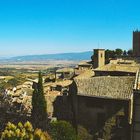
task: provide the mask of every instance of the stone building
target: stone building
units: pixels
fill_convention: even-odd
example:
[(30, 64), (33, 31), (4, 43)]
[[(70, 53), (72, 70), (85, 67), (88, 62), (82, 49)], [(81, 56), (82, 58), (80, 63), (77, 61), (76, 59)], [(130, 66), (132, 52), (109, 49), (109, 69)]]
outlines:
[(139, 140), (140, 136), (140, 107), (139, 103), (140, 99), (140, 94), (139, 96), (140, 91), (139, 64), (137, 64), (132, 61), (124, 61), (120, 60), (115, 63), (110, 63), (105, 66), (105, 51), (102, 49), (94, 49), (93, 68), (95, 69), (87, 69), (83, 72), (74, 78), (73, 83), (69, 84), (70, 85), (68, 94), (62, 94), (56, 97), (53, 103), (53, 111), (52, 116), (58, 119), (62, 120), (66, 120), (72, 122), (76, 127), (80, 125), (87, 129), (89, 133), (93, 136), (93, 139), (97, 140), (101, 139), (106, 140)]
[(82, 74), (86, 72), (87, 71), (89, 71), (93, 69), (93, 62), (91, 61), (82, 61), (82, 63), (81, 61), (75, 69), (74, 68), (75, 72), (75, 76), (81, 75)]
[(100, 138), (104, 139), (105, 140), (130, 140), (131, 136), (131, 131), (132, 117), (133, 108), (132, 110), (133, 102), (133, 88), (135, 81), (135, 76), (103, 76), (101, 77), (93, 77), (82, 79), (84, 78), (75, 78), (76, 87), (77, 93), (77, 102), (76, 113), (77, 125), (81, 125), (85, 127), (93, 136), (95, 139)]
[(134, 57), (140, 57), (140, 31), (136, 30), (138, 31), (134, 31), (133, 34), (133, 53)]
[(131, 131), (132, 135), (131, 140), (139, 140), (140, 138), (140, 72), (138, 72), (136, 76), (134, 88), (133, 97), (133, 112), (132, 127), (132, 133)]
[[(53, 112), (52, 116), (60, 120), (66, 120), (71, 122), (77, 126), (82, 126), (87, 129), (90, 134), (92, 135), (95, 140), (101, 139), (108, 140), (131, 140), (132, 136), (136, 138), (132, 140), (138, 140), (137, 131), (140, 130), (138, 118), (140, 113), (138, 113), (139, 107), (138, 101), (135, 103), (134, 101), (140, 99), (138, 90), (136, 89), (134, 93), (134, 89), (135, 85), (139, 85), (136, 80), (138, 76), (137, 75), (127, 76), (126, 75), (122, 76), (95, 76), (92, 70), (84, 73), (80, 75), (75, 78), (72, 84), (70, 84), (69, 95), (62, 94), (56, 97), (53, 102)], [(133, 120), (138, 119), (137, 122)], [(133, 127), (133, 132), (132, 130)]]
[(103, 49), (94, 49), (93, 62), (93, 67), (95, 68), (100, 67), (105, 65), (105, 50)]
[(92, 62), (90, 61), (83, 61), (85, 62), (80, 62), (78, 65), (78, 69), (81, 70), (87, 70), (92, 69)]
[(119, 63), (115, 64), (114, 63), (112, 64), (110, 63), (108, 64), (98, 68), (94, 69), (95, 76), (135, 76), (137, 71), (139, 70), (139, 65), (137, 64), (119, 64), (121, 63), (117, 64)]
[(56, 72), (56, 80), (61, 79), (70, 79), (74, 77), (75, 73), (74, 74), (74, 69), (72, 68), (61, 68), (63, 69), (58, 69)]

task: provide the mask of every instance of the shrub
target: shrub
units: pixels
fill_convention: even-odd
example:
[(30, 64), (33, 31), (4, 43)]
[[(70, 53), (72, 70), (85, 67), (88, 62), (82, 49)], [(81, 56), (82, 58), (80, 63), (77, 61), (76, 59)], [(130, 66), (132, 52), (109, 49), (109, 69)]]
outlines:
[(82, 126), (78, 126), (78, 140), (93, 140), (93, 139), (92, 135), (88, 133), (88, 131)]
[(74, 128), (73, 128), (71, 124), (65, 121), (54, 121), (50, 123), (50, 133), (53, 139), (54, 140), (77, 140), (76, 132)]
[(48, 133), (46, 132), (42, 132), (42, 130), (40, 129), (36, 129), (34, 133), (34, 140), (51, 140), (51, 139)]
[(20, 85), (20, 80), (15, 78), (13, 78), (9, 80), (8, 83), (10, 85), (14, 87), (16, 87), (19, 83)]
[(5, 129), (2, 133), (1, 140), (51, 140), (50, 136), (46, 133), (48, 132), (42, 132), (42, 130), (40, 129), (36, 129), (34, 132), (34, 130), (31, 123), (29, 122), (25, 122), (27, 123), (23, 124), (20, 122), (16, 125), (13, 124), (9, 122), (6, 127)]

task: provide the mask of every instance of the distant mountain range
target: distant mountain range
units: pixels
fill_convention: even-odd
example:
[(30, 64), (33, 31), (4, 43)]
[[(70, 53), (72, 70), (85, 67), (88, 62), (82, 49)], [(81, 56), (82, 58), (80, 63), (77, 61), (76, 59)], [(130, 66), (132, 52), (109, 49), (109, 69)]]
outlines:
[(20, 56), (14, 57), (6, 59), (6, 60), (11, 61), (35, 61), (50, 60), (87, 60), (91, 59), (91, 57), (93, 53), (92, 51), (88, 51), (86, 52), (82, 52), (70, 53), (66, 53), (50, 54), (36, 55), (32, 55)]

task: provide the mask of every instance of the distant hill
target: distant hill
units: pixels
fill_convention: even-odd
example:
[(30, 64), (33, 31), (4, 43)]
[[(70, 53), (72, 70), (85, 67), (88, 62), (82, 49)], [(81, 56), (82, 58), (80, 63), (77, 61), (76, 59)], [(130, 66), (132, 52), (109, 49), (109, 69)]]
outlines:
[(31, 55), (21, 56), (13, 57), (6, 60), (13, 61), (33, 61), (48, 60), (87, 60), (91, 59), (92, 53), (94, 52), (88, 51), (86, 52), (66, 53), (50, 54), (36, 55)]

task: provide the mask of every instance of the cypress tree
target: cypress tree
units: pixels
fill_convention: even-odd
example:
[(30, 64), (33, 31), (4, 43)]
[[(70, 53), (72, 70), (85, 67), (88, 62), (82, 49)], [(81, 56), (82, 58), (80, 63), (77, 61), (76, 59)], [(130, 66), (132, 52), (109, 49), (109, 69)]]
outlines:
[(47, 104), (45, 99), (43, 87), (42, 76), (41, 72), (39, 72), (39, 78), (38, 83), (34, 83), (33, 86), (34, 92), (33, 90), (32, 103), (32, 117), (33, 125), (38, 128), (46, 129), (47, 125)]

